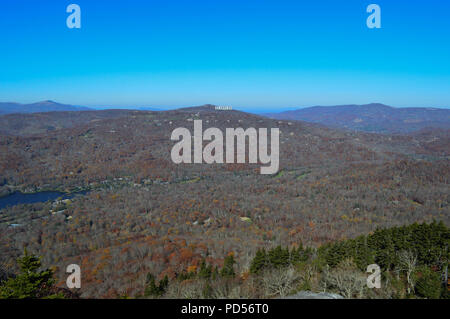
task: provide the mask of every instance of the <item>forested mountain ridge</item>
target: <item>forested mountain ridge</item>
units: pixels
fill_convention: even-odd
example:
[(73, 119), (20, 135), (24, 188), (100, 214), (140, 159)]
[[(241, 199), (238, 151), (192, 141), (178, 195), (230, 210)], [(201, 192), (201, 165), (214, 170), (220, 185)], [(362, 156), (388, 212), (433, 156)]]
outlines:
[(110, 119), (122, 117), (125, 117), (131, 113), (127, 110), (107, 110), (93, 111), (66, 111), (50, 112), (23, 114), (17, 113), (0, 116), (0, 135), (19, 136), (27, 136), (43, 134), (53, 131), (76, 126), (105, 119)]
[(90, 110), (89, 108), (80, 106), (76, 106), (58, 103), (50, 100), (46, 100), (48, 101), (44, 101), (28, 104), (23, 104), (11, 102), (0, 102), (0, 114), (23, 113), (35, 113), (44, 112), (67, 111), (77, 111)]
[(408, 133), (429, 127), (436, 128), (450, 129), (450, 109), (438, 108), (397, 108), (377, 103), (361, 105), (321, 106), (308, 107), (296, 110), (288, 111), (277, 113), (267, 113), (266, 116), (276, 119), (291, 120), (300, 120), (315, 123), (319, 123), (328, 126), (338, 128), (343, 128), (352, 130), (391, 134), (394, 133)]
[[(33, 253), (43, 256), (43, 265), (56, 266), (55, 273), (63, 285), (65, 266), (71, 263), (78, 263), (83, 270), (82, 296), (118, 296), (125, 291), (130, 296), (145, 291), (147, 273), (153, 273), (161, 281), (166, 274), (170, 280), (188, 268), (197, 270), (203, 259), (215, 267), (222, 267), (226, 256), (232, 253), (236, 262), (235, 273), (246, 274), (257, 249), (292, 246), (301, 242), (310, 247), (369, 233), (377, 228), (437, 220), (449, 225), (449, 133), (427, 131), (414, 135), (383, 135), (342, 131), (304, 122), (276, 120), (236, 111), (216, 111), (210, 106), (160, 112), (140, 111), (106, 111), (47, 114), (51, 119), (42, 118), (42, 114), (29, 114), (28, 124), (39, 118), (39, 128), (20, 127), (0, 137), (0, 188), (3, 195), (18, 190), (31, 192), (49, 189), (67, 190), (90, 189), (89, 194), (67, 201), (20, 205), (0, 211), (0, 247), (2, 259), (11, 267), (26, 245)], [(280, 170), (276, 175), (264, 176), (259, 174), (259, 164), (173, 164), (170, 158), (171, 132), (179, 126), (192, 130), (194, 119), (203, 119), (203, 128), (252, 127), (280, 128)], [(53, 121), (55, 129), (42, 131), (45, 121)], [(82, 118), (70, 124), (70, 118)]]

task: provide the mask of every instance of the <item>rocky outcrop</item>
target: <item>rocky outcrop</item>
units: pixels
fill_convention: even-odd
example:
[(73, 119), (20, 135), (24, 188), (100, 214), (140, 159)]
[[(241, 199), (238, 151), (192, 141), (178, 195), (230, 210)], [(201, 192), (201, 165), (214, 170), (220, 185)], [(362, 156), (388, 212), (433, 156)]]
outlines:
[(300, 291), (293, 295), (287, 296), (282, 299), (344, 299), (341, 295), (333, 293), (322, 292), (320, 293), (316, 293), (309, 291)]

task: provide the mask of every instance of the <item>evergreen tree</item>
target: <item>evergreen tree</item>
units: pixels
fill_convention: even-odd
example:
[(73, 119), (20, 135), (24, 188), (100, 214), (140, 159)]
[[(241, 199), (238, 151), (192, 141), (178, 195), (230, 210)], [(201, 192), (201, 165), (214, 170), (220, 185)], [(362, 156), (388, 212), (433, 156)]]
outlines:
[(147, 297), (151, 296), (156, 297), (161, 297), (165, 293), (169, 283), (169, 279), (168, 279), (167, 275), (157, 284), (156, 285), (156, 280), (154, 276), (150, 273), (147, 274), (146, 287), (144, 292), (144, 296)]
[(310, 257), (311, 253), (311, 249), (309, 247), (305, 249), (304, 249), (302, 244), (301, 241), (299, 245), (297, 248), (293, 248), (290, 253), (290, 264), (297, 264), (302, 262), (306, 262)]
[(203, 259), (200, 265), (200, 269), (199, 270), (198, 275), (200, 278), (207, 279), (211, 278), (212, 273), (213, 271), (212, 269), (212, 265), (207, 265), (205, 259)]
[(234, 277), (235, 275), (234, 266), (235, 262), (233, 254), (230, 254), (225, 258), (223, 267), (220, 273), (222, 277)]
[(162, 296), (166, 292), (169, 282), (168, 276), (166, 274), (163, 279), (159, 282), (159, 287), (158, 285), (159, 291), (159, 295)]
[(276, 268), (284, 267), (289, 265), (290, 261), (290, 255), (289, 250), (288, 248), (284, 249), (280, 246), (275, 247), (277, 248), (271, 249), (268, 253), (268, 258), (271, 265)]
[(144, 292), (144, 296), (149, 297), (149, 296), (153, 296), (155, 297), (159, 296), (159, 288), (156, 284), (156, 281), (154, 276), (150, 273), (147, 274), (146, 287)]
[(17, 260), (20, 268), (20, 274), (19, 274), (13, 278), (10, 278), (0, 286), (0, 298), (12, 298), (16, 299), (31, 298), (63, 298), (63, 294), (55, 294), (51, 292), (54, 288), (53, 272), (49, 269), (38, 271), (41, 266), (41, 259), (28, 253), (25, 249), (23, 257)]
[(365, 271), (368, 265), (373, 264), (374, 262), (375, 253), (369, 248), (367, 241), (367, 237), (365, 236), (361, 236), (356, 239), (355, 244), (355, 249), (354, 253), (352, 257), (358, 267), (361, 271)]
[(440, 273), (434, 271), (427, 266), (421, 266), (416, 273), (416, 284), (415, 289), (418, 296), (429, 299), (436, 299), (440, 298), (441, 293), (442, 289), (442, 281)]
[(258, 249), (255, 256), (252, 261), (250, 267), (250, 273), (255, 274), (259, 274), (267, 265), (267, 255), (265, 249)]

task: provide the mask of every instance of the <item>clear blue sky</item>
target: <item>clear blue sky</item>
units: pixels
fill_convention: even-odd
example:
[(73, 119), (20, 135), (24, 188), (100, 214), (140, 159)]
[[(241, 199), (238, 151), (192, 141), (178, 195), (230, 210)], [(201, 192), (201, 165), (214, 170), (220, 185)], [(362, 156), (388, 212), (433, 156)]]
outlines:
[[(257, 0), (121, 1), (92, 0), (50, 1), (0, 0), (0, 101), (32, 102), (49, 99), (64, 103), (91, 106), (183, 106), (209, 103), (242, 107), (282, 108), (321, 105), (380, 102), (395, 106), (423, 106), (450, 107), (450, 0), (375, 0), (315, 1)], [(82, 12), (82, 28), (78, 30), (66, 28), (66, 6), (72, 2), (80, 5)], [(382, 29), (368, 29), (366, 25), (366, 7), (371, 3), (380, 4), (382, 12)]]

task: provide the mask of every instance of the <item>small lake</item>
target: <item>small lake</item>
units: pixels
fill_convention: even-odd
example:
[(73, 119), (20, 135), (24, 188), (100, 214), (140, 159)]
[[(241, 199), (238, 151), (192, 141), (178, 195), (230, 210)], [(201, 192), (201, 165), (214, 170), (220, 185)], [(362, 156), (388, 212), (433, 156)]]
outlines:
[(29, 204), (41, 202), (45, 202), (51, 200), (55, 200), (61, 197), (64, 199), (68, 199), (72, 198), (77, 195), (86, 195), (87, 191), (78, 192), (69, 194), (60, 192), (52, 191), (46, 191), (42, 192), (39, 192), (31, 194), (25, 194), (18, 192), (13, 193), (7, 196), (0, 198), (0, 210), (8, 206), (14, 206), (20, 204)]

